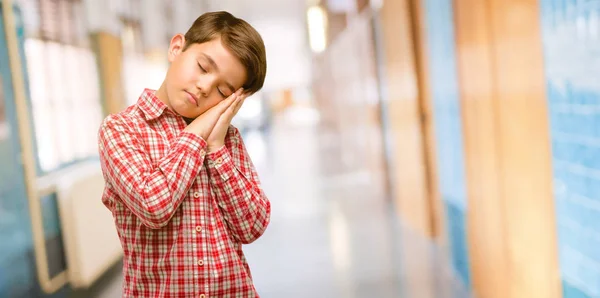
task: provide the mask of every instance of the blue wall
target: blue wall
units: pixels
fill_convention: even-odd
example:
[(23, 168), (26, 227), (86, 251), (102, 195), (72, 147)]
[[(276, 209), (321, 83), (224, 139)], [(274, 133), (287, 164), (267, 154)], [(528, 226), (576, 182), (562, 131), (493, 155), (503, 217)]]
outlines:
[(589, 1), (541, 0), (541, 10), (547, 91), (551, 129), (553, 171), (558, 229), (558, 243), (560, 263), (565, 298), (584, 297), (600, 297), (600, 1)]
[(455, 44), (453, 26), (453, 9), (451, 0), (426, 0), (426, 20), (430, 81), (432, 90), (438, 170), (442, 198), (446, 208), (447, 226), (450, 242), (453, 265), (465, 284), (470, 285), (468, 253), (467, 249), (465, 211), (467, 206), (466, 201), (466, 191), (463, 143), (455, 52)]
[(0, 75), (2, 79), (2, 86), (3, 100), (5, 107), (4, 115), (0, 115), (4, 120), (1, 125), (10, 125), (9, 133), (0, 139), (0, 181), (0, 236), (3, 240), (0, 246), (0, 296), (7, 297), (21, 297), (28, 293), (30, 286), (35, 283), (34, 266), (31, 254), (32, 241), (30, 224), (22, 165), (18, 162), (20, 149), (17, 129), (16, 125), (14, 99), (5, 38), (3, 34), (5, 31), (2, 18), (0, 15), (0, 52)]
[[(0, 125), (9, 125), (9, 134), (0, 134), (0, 264), (0, 298), (9, 297), (26, 297), (30, 298), (41, 297), (65, 297), (69, 288), (64, 288), (53, 296), (42, 295), (37, 279), (33, 249), (29, 212), (22, 166), (20, 162), (20, 146), (14, 101), (13, 89), (5, 36), (4, 21), (2, 17), (0, 7), (0, 78), (2, 82), (0, 86), (2, 90), (0, 98), (5, 108), (0, 117)], [(51, 276), (65, 267), (64, 254), (55, 199), (52, 195), (42, 199), (42, 205)], [(24, 59), (23, 50), (24, 33), (19, 11), (15, 10), (17, 21), (18, 36), (20, 40), (21, 57)], [(25, 61), (23, 60), (24, 73), (26, 73)]]

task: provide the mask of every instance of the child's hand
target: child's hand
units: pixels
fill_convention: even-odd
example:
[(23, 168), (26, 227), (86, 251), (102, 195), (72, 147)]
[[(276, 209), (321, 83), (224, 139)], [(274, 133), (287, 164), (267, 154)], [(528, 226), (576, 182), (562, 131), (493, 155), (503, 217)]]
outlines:
[(208, 142), (209, 136), (217, 124), (222, 114), (226, 113), (231, 107), (235, 105), (241, 95), (241, 91), (238, 91), (205, 112), (191, 122), (184, 130), (198, 135)]
[(208, 146), (208, 151), (211, 152), (217, 151), (219, 149), (224, 145), (224, 140), (230, 124), (233, 118), (238, 112), (247, 96), (247, 94), (241, 94), (241, 89), (235, 94), (240, 94), (230, 106), (223, 112), (218, 121), (214, 127), (207, 140)]

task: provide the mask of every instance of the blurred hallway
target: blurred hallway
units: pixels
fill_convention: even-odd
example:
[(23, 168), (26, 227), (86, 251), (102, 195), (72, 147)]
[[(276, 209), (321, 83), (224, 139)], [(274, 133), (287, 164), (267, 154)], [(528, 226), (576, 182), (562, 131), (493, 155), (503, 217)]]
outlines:
[[(290, 124), (280, 120), (272, 125), (272, 130), (266, 134), (256, 131), (248, 131), (245, 138), (248, 149), (254, 159), (266, 191), (272, 203), (273, 217), (267, 232), (255, 242), (244, 247), (259, 295), (264, 298), (298, 298), (302, 297), (327, 298), (337, 297), (352, 298), (470, 298), (458, 280), (453, 276), (447, 259), (443, 259), (430, 241), (401, 227), (383, 187), (383, 181), (365, 169), (348, 172), (340, 159), (339, 148), (336, 134), (308, 124)], [(121, 276), (118, 268), (113, 270), (96, 285), (92, 293), (77, 293), (72, 297), (106, 298), (117, 297), (120, 293)]]
[[(286, 124), (281, 121), (274, 124), (272, 133), (267, 138), (270, 160), (259, 166), (267, 192), (272, 199), (274, 214), (271, 227), (260, 240), (246, 248), (257, 288), (262, 297), (335, 297), (364, 298), (373, 297), (458, 298), (467, 297), (459, 282), (454, 281), (446, 259), (441, 261), (432, 244), (424, 238), (402, 230), (392, 208), (380, 174), (371, 172), (368, 168), (348, 170), (341, 159), (339, 136), (335, 133), (319, 127)], [(251, 151), (259, 146), (258, 142), (249, 146)]]

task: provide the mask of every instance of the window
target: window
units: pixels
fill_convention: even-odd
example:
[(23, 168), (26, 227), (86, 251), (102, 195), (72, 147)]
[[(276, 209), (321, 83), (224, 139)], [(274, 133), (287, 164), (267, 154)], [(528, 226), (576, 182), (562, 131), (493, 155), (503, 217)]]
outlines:
[(98, 77), (95, 55), (89, 45), (85, 28), (82, 16), (85, 12), (80, 0), (20, 0), (26, 27), (25, 55), (27, 63), (33, 122), (37, 149), (38, 165), (41, 174), (47, 173), (72, 163), (97, 155), (97, 131), (102, 118), (102, 110)]
[(126, 100), (127, 105), (131, 105), (136, 103), (139, 96), (144, 88), (153, 87), (155, 86), (146, 86), (146, 70), (147, 66), (142, 46), (141, 32), (139, 23), (131, 20), (123, 20), (122, 32), (121, 35), (123, 54), (123, 62), (122, 69), (125, 92)]
[[(121, 34), (122, 46), (122, 70), (126, 101), (128, 105), (135, 104), (144, 88), (159, 89), (167, 69), (168, 65), (163, 52), (161, 50), (160, 55), (152, 55), (152, 51), (145, 51), (142, 31), (142, 25), (136, 13), (141, 10), (141, 4), (140, 0), (131, 0), (121, 2), (123, 9), (121, 16), (122, 26)], [(170, 40), (170, 38), (166, 40), (166, 45)]]

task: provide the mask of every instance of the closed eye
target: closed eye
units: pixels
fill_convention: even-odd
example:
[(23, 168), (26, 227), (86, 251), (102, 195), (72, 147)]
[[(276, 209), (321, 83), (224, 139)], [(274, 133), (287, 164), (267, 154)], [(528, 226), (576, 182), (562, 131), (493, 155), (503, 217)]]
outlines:
[(198, 65), (202, 72), (205, 73), (207, 72), (205, 68), (204, 69), (200, 63), (198, 63)]
[(220, 89), (217, 89), (219, 94), (220, 94), (220, 96), (224, 98), (229, 97), (223, 93)]

